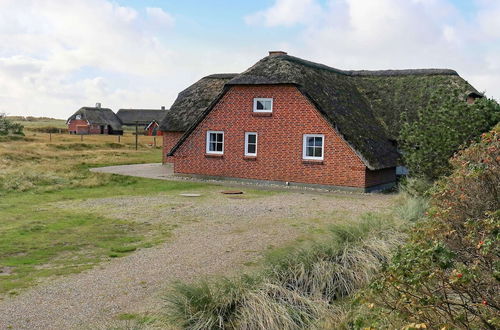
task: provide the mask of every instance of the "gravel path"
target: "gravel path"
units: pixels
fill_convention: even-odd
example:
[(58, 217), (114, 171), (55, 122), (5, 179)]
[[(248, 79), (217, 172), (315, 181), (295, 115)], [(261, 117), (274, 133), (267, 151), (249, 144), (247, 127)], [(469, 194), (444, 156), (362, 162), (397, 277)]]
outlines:
[[(240, 197), (229, 197), (213, 190), (202, 192), (203, 196), (196, 198), (167, 195), (107, 198), (82, 201), (79, 207), (98, 212), (104, 208), (116, 217), (150, 222), (155, 221), (167, 221), (179, 225), (168, 242), (148, 249), (142, 249), (128, 256), (112, 260), (85, 272), (55, 279), (0, 302), (0, 329), (68, 329), (95, 328), (112, 320), (120, 313), (138, 313), (148, 311), (159, 312), (163, 305), (162, 296), (171, 282), (177, 280), (187, 281), (215, 274), (230, 274), (243, 269), (248, 262), (255, 261), (262, 257), (262, 252), (272, 246), (279, 246), (313, 230), (324, 222), (333, 222), (358, 215), (362, 212), (384, 210), (391, 202), (392, 197), (387, 195), (323, 194), (304, 192), (275, 193), (268, 195), (244, 195)], [(62, 203), (53, 207), (65, 207)]]

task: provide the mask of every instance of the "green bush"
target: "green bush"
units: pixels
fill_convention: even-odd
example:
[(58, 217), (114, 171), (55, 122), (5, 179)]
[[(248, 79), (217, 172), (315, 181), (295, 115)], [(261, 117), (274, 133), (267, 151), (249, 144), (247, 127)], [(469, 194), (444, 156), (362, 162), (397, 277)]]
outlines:
[(8, 119), (7, 118), (5, 114), (0, 114), (0, 136), (15, 135), (24, 135), (23, 132), (23, 126), (17, 123), (15, 123)]
[(482, 133), (491, 129), (500, 119), (500, 105), (492, 99), (485, 98), (476, 100), (474, 104), (467, 104), (457, 95), (449, 95), (442, 101), (442, 93), (437, 92), (431, 99), (429, 105), (419, 111), (417, 119), (412, 122), (407, 121), (402, 127), (400, 135), (400, 146), (403, 152), (403, 159), (412, 176), (421, 177), (429, 181), (433, 181), (444, 175), (449, 175), (451, 168), (449, 161), (450, 157), (464, 145), (468, 144)]
[(500, 124), (493, 131), (483, 134), (481, 140), (456, 155), (451, 161), (453, 173), (437, 183), (437, 188), (431, 198), (431, 207), (428, 219), (419, 223), (415, 228), (410, 243), (399, 249), (381, 277), (373, 283), (371, 300), (386, 311), (393, 312), (406, 321), (438, 328), (499, 328), (500, 288)]

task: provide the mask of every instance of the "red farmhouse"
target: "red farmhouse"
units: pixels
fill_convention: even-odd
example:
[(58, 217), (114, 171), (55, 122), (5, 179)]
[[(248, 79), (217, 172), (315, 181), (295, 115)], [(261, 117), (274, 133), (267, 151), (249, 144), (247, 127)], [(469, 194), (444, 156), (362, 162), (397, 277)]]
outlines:
[(207, 177), (230, 178), (257, 181), (263, 180), (282, 183), (334, 187), (363, 191), (381, 190), (395, 184), (398, 156), (396, 141), (401, 123), (401, 113), (406, 111), (410, 119), (430, 95), (433, 88), (451, 91), (459, 90), (464, 99), (481, 95), (453, 70), (426, 69), (422, 70), (357, 71), (343, 71), (290, 56), (282, 52), (271, 52), (268, 56), (241, 74), (222, 74), (205, 77), (181, 93), (162, 122), (160, 127), (164, 132), (164, 162), (173, 162), (175, 174)]
[(96, 103), (96, 107), (82, 107), (71, 116), (67, 121), (68, 130), (70, 134), (94, 134), (117, 135), (123, 135), (122, 124), (119, 119), (111, 109), (101, 107), (100, 103)]

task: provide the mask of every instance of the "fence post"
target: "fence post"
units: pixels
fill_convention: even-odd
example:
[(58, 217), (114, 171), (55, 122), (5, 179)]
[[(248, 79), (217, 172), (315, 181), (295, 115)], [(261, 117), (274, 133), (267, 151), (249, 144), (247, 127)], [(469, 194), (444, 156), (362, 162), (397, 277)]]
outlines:
[(154, 138), (154, 142), (153, 140), (154, 144), (154, 148), (156, 148), (156, 135)]
[(51, 132), (49, 132), (49, 142), (52, 142), (52, 139)]
[(138, 123), (136, 120), (135, 131), (135, 150), (138, 150)]

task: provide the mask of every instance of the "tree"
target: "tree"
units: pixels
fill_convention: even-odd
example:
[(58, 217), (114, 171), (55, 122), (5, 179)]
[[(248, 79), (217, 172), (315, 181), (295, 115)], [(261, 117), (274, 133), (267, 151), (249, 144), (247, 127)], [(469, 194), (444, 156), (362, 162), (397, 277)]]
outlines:
[(412, 122), (406, 121), (401, 130), (400, 141), (404, 164), (408, 167), (411, 176), (433, 181), (444, 175), (449, 175), (451, 167), (448, 161), (460, 147), (468, 144), (485, 132), (489, 131), (500, 119), (500, 105), (492, 99), (484, 98), (476, 100), (474, 104), (467, 104), (458, 94), (452, 95), (437, 92), (431, 98), (429, 105), (418, 112), (416, 120)]
[(420, 222), (413, 231), (409, 243), (400, 248), (379, 279), (372, 285), (374, 302), (383, 308), (396, 313), (407, 321), (425, 324), (436, 328), (499, 329), (500, 323), (500, 221), (500, 123), (490, 132), (483, 134), (480, 141), (461, 151), (451, 161), (453, 173), (437, 182), (427, 219)]
[(9, 135), (13, 134), (18, 135), (24, 135), (23, 132), (23, 127), (21, 124), (15, 123), (8, 119), (5, 114), (0, 114), (0, 136), (3, 135)]

